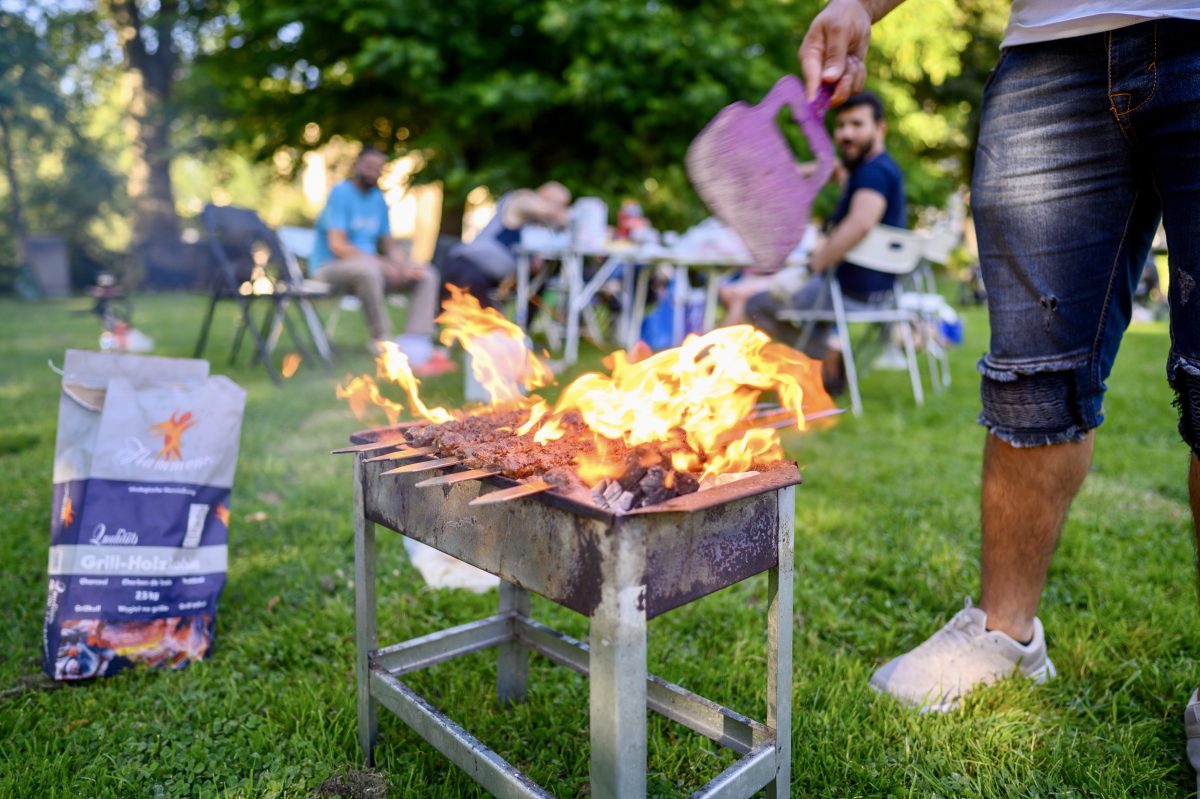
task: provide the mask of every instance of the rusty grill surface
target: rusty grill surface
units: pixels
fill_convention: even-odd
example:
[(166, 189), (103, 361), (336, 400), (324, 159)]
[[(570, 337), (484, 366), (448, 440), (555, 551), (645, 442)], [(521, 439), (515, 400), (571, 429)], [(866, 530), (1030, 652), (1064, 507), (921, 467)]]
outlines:
[[(355, 445), (338, 451), (354, 453), (356, 656), (358, 736), (369, 765), (373, 764), (379, 706), (388, 709), (495, 796), (546, 799), (550, 794), (411, 689), (401, 678), (409, 672), (486, 649), (496, 649), (496, 690), (501, 707), (525, 700), (528, 689), (528, 658), (533, 651), (589, 677), (590, 795), (595, 799), (640, 799), (646, 795), (647, 713), (650, 709), (736, 752), (740, 757), (692, 796), (707, 799), (744, 799), (764, 789), (775, 799), (789, 797), (791, 761), (791, 682), (794, 485), (801, 481), (795, 464), (786, 464), (743, 479), (624, 513), (602, 508), (585, 496), (564, 496), (543, 483), (538, 493), (486, 504), (479, 500), (529, 485), (484, 470), (477, 479), (445, 480), (465, 470), (452, 462), (434, 467), (438, 452), (398, 452), (406, 443), (402, 426), (364, 430), (351, 436)], [(648, 673), (646, 665), (648, 619), (763, 572), (766, 576), (766, 709), (763, 723)], [(383, 648), (378, 645), (376, 619), (376, 525), (389, 528), (500, 577), (498, 614)], [(530, 591), (589, 617), (588, 642), (576, 641), (531, 619)], [(396, 463), (423, 463), (425, 468), (396, 471)]]
[[(588, 616), (599, 602), (601, 565), (614, 538), (635, 536), (645, 547), (645, 609), (648, 619), (766, 570), (777, 562), (778, 489), (802, 482), (797, 467), (790, 463), (756, 475), (621, 514), (552, 490), (496, 505), (472, 506), (471, 501), (492, 491), (521, 484), (499, 475), (434, 487), (415, 487), (431, 475), (464, 471), (455, 467), (418, 473), (383, 475), (395, 465), (387, 461), (363, 462), (361, 472), (365, 517)], [(350, 439), (360, 445), (394, 440), (401, 446), (403, 427), (384, 427), (356, 432)]]

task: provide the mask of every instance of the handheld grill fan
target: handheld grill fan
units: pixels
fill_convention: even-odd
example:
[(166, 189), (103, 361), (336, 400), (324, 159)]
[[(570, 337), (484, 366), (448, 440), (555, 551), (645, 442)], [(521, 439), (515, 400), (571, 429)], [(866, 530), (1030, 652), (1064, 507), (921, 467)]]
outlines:
[[(780, 267), (803, 237), (814, 199), (833, 172), (834, 149), (823, 123), (832, 89), (824, 84), (811, 104), (806, 100), (803, 85), (794, 74), (781, 77), (757, 106), (738, 101), (724, 108), (697, 136), (688, 149), (685, 162), (689, 178), (710, 211), (741, 238), (758, 269), (771, 272)], [(787, 106), (808, 141), (817, 166), (814, 172), (806, 177), (799, 171), (794, 153), (775, 121), (782, 107)]]

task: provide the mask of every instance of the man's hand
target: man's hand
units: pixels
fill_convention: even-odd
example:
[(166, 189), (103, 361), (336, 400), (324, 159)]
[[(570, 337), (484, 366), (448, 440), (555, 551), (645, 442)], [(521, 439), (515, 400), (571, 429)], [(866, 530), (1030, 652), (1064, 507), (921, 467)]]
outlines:
[(839, 105), (852, 94), (862, 89), (866, 80), (865, 59), (869, 45), (871, 24), (899, 2), (885, 0), (886, 8), (870, 9), (860, 0), (833, 0), (817, 15), (807, 32), (798, 53), (808, 97), (811, 102), (822, 83), (835, 85), (830, 105)]

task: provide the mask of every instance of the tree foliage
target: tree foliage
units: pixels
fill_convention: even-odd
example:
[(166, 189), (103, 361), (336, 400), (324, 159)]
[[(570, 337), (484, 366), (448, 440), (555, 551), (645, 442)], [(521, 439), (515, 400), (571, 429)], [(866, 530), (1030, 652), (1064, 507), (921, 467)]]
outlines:
[(87, 63), (86, 49), (98, 36), (93, 20), (86, 14), (34, 17), (12, 13), (0, 15), (0, 138), (0, 159), (5, 160), (4, 191), (0, 196), (0, 292), (11, 286), (21, 259), (21, 237), (31, 232), (52, 232), (67, 239), (76, 283), (89, 281), (96, 268), (110, 265), (110, 259), (96, 238), (94, 227), (98, 220), (121, 209), (123, 197), (103, 142), (87, 134), (88, 93), (94, 88), (88, 73), (78, 68)]
[[(655, 219), (673, 225), (694, 221), (702, 211), (683, 174), (682, 158), (689, 141), (716, 111), (733, 100), (759, 98), (781, 73), (796, 70), (795, 54), (805, 26), (822, 4), (817, 0), (386, 0), (331, 0), (298, 3), (264, 0), (231, 8), (205, 49), (189, 88), (192, 104), (219, 142), (247, 147), (264, 159), (280, 147), (312, 148), (336, 134), (374, 143), (392, 151), (420, 150), (427, 160), (418, 180), (443, 182), (454, 213), (468, 190), (483, 183), (496, 192), (556, 176), (576, 191), (603, 196), (611, 202), (625, 195), (640, 196)], [(870, 59), (871, 81), (889, 104), (893, 135), (890, 143), (909, 176), (910, 197), (916, 205), (938, 204), (969, 169), (976, 102), (994, 54), (1006, 6), (992, 0), (922, 0), (900, 8), (878, 26)]]

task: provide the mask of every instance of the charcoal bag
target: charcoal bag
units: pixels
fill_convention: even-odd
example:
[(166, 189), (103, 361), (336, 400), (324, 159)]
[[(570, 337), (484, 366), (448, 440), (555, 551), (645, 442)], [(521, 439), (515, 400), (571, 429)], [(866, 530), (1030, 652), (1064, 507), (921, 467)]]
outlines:
[(53, 476), (54, 483), (43, 651), (43, 670), (57, 680), (80, 680), (109, 675), (133, 666), (180, 668), (211, 653), (217, 603), (226, 578), (230, 501), (246, 392), (225, 377), (209, 377), (207, 361), (68, 350), (64, 363)]

